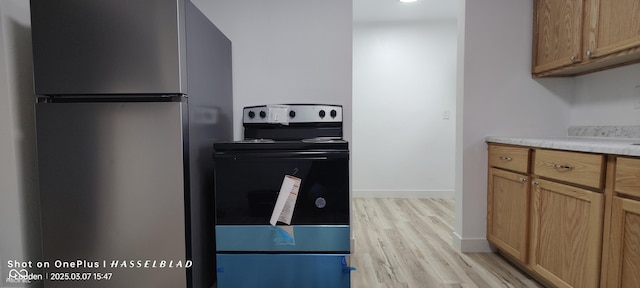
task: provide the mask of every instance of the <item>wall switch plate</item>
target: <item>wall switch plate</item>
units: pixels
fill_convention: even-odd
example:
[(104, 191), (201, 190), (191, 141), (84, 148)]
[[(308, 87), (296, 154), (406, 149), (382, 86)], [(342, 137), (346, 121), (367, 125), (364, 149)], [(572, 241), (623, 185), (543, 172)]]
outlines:
[(448, 120), (450, 117), (450, 111), (448, 110), (444, 110), (442, 114), (442, 119)]
[(640, 109), (640, 85), (636, 85), (634, 89), (634, 109)]

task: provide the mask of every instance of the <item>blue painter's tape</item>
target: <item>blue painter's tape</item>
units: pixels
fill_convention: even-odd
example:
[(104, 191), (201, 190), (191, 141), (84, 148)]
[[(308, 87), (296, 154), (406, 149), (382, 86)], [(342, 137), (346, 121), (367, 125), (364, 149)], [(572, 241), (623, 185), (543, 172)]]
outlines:
[(342, 268), (343, 273), (348, 274), (352, 271), (358, 270), (355, 267), (349, 266), (347, 264), (346, 256), (343, 256), (341, 260)]
[(343, 273), (345, 274), (349, 274), (353, 271), (358, 270), (354, 267), (350, 266), (346, 267), (343, 268)]
[(293, 236), (289, 234), (289, 233), (280, 227), (274, 227), (274, 232), (275, 230), (273, 241), (275, 245), (285, 245), (294, 246), (295, 244), (295, 240)]
[(281, 228), (268, 225), (216, 225), (216, 251), (221, 252), (230, 251), (234, 252), (247, 251), (257, 252), (262, 251), (281, 251), (288, 252), (301, 251), (308, 252), (317, 251), (346, 252), (347, 255), (350, 250), (350, 227), (347, 225), (298, 225), (292, 226), (296, 233), (292, 236)]

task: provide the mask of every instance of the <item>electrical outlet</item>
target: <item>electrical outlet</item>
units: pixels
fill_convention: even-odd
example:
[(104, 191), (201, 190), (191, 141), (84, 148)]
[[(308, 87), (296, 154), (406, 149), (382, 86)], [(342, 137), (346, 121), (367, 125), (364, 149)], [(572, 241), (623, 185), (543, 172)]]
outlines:
[(640, 109), (640, 85), (636, 85), (634, 89), (634, 109)]
[(442, 119), (448, 120), (450, 117), (450, 111), (448, 110), (444, 110), (442, 114)]

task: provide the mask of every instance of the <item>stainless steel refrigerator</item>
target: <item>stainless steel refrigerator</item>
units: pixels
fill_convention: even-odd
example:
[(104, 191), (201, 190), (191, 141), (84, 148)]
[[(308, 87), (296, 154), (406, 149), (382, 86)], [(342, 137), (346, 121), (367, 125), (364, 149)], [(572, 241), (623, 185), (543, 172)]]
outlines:
[(232, 107), (231, 42), (189, 0), (31, 0), (32, 33), (36, 103), (36, 117), (42, 233), (43, 262), (50, 264), (45, 271), (45, 287), (211, 287), (215, 278), (213, 220), (212, 143), (232, 140)]

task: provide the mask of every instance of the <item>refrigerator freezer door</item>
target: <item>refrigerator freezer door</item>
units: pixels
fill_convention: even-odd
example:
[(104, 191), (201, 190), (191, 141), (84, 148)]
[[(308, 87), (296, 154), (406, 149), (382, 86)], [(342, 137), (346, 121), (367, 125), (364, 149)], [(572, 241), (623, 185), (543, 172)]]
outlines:
[(62, 1), (40, 0), (31, 0), (31, 7), (35, 92), (40, 95), (82, 95), (105, 94), (186, 94), (185, 32), (184, 0), (66, 0)]
[[(45, 287), (120, 287), (186, 287), (187, 269), (175, 267), (178, 262), (185, 263), (185, 195), (183, 139), (184, 104), (177, 102), (158, 103), (48, 103), (36, 105), (38, 153), (40, 179), (43, 258), (52, 265), (45, 272), (94, 273), (112, 273), (109, 280), (97, 280), (92, 273), (89, 279), (77, 282), (45, 280)], [(87, 261), (90, 267), (71, 268), (67, 269), (55, 267), (56, 259), (65, 262)], [(78, 277), (87, 274), (57, 274)], [(174, 267), (168, 267), (171, 260)]]

